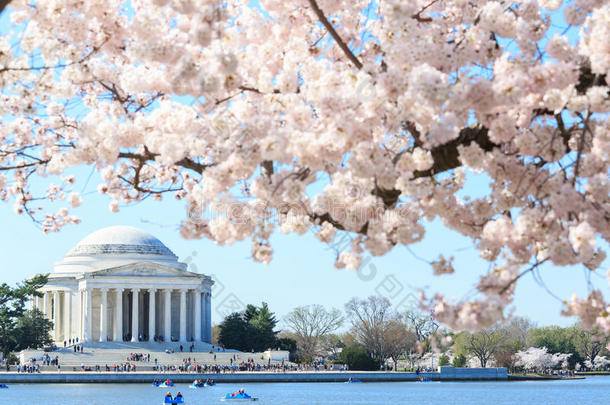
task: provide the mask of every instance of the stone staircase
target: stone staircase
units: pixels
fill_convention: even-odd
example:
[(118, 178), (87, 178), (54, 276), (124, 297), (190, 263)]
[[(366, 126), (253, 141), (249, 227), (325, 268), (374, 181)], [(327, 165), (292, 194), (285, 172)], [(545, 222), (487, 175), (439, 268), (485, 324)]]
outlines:
[[(191, 358), (193, 363), (200, 364), (231, 365), (231, 360), (235, 356), (234, 364), (253, 358), (257, 364), (268, 364), (261, 353), (251, 353), (228, 350), (224, 351), (216, 346), (212, 349), (212, 344), (200, 342), (196, 343), (193, 352), (188, 351), (191, 343), (183, 344), (183, 352), (179, 350), (180, 343), (118, 342), (93, 342), (83, 344), (83, 353), (75, 352), (71, 346), (46, 353), (41, 350), (26, 350), (21, 352), (19, 357), (22, 363), (29, 363), (33, 358), (40, 365), (44, 354), (48, 354), (53, 360), (57, 356), (62, 369), (71, 370), (72, 366), (79, 368), (82, 364), (93, 367), (97, 365), (102, 367), (106, 365), (110, 366), (127, 363), (135, 364), (138, 371), (151, 371), (157, 358), (157, 365), (178, 365), (183, 364), (184, 359)], [(132, 353), (141, 354), (147, 357), (150, 353), (150, 361), (129, 361), (128, 356)], [(56, 370), (56, 366), (45, 367), (41, 370)]]

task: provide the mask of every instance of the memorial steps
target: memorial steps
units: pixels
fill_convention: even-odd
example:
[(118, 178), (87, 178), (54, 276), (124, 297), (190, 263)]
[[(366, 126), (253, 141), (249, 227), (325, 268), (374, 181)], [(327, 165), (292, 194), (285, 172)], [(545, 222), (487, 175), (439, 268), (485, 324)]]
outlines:
[[(22, 364), (30, 363), (31, 359), (36, 359), (37, 364), (42, 364), (43, 355), (47, 354), (53, 359), (57, 356), (61, 367), (80, 367), (82, 363), (87, 366), (110, 366), (128, 363), (135, 364), (137, 369), (150, 371), (155, 364), (154, 360), (157, 359), (157, 365), (181, 365), (186, 358), (194, 359), (197, 365), (207, 364), (230, 365), (233, 355), (237, 356), (235, 362), (239, 363), (253, 357), (257, 363), (263, 363), (263, 353), (245, 353), (232, 350), (219, 351), (216, 347), (214, 353), (209, 353), (213, 345), (202, 342), (196, 343), (193, 352), (189, 352), (190, 343), (183, 344), (183, 353), (179, 349), (180, 343), (166, 344), (162, 343), (134, 342), (104, 342), (102, 343), (85, 343), (83, 353), (73, 351), (73, 347), (61, 348), (55, 351), (45, 352), (41, 350), (27, 350), (20, 352), (19, 356)], [(127, 359), (132, 354), (150, 355), (150, 361), (131, 361)], [(56, 370), (55, 366), (42, 368), (44, 370)], [(174, 349), (174, 353), (166, 353), (166, 351)]]

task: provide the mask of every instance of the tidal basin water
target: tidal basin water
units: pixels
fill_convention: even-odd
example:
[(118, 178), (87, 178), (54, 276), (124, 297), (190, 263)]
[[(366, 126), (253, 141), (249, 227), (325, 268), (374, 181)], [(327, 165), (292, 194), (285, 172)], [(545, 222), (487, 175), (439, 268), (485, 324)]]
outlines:
[[(214, 387), (190, 389), (187, 384), (178, 384), (170, 390), (174, 396), (179, 390), (184, 394), (185, 404), (221, 404), (220, 399), (226, 393), (243, 387), (251, 396), (259, 398), (257, 404), (294, 404), (298, 405), (327, 404), (371, 405), (382, 404), (437, 404), (441, 405), (462, 404), (594, 404), (610, 403), (610, 377), (589, 377), (584, 380), (557, 381), (495, 382), (427, 382), (373, 383), (348, 384), (342, 383), (252, 383), (239, 386), (232, 384), (219, 384)], [(155, 388), (146, 384), (122, 384), (118, 385), (100, 384), (11, 384), (8, 389), (0, 389), (0, 404), (31, 404), (44, 405), (97, 404), (101, 405), (116, 404), (138, 405), (161, 404), (168, 388)]]

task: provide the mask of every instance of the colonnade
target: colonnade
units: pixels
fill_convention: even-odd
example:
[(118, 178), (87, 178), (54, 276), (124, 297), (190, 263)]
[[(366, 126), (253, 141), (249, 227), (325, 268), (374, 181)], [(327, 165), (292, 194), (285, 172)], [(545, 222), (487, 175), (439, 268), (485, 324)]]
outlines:
[(33, 304), (54, 322), (53, 338), (57, 342), (65, 341), (79, 337), (79, 341), (146, 341), (211, 342), (211, 295), (209, 291), (203, 291), (199, 288), (182, 288), (178, 289), (139, 287), (126, 288), (116, 287), (91, 287), (79, 290), (47, 290), (42, 297), (36, 297)]

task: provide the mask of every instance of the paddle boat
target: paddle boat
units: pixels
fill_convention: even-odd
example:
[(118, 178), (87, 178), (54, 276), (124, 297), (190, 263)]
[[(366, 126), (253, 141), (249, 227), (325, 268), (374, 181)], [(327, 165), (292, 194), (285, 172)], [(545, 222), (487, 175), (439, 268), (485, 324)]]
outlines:
[(8, 385), (7, 385), (3, 383), (1, 384), (0, 385), (0, 389), (3, 388), (8, 388)]
[(429, 382), (432, 380), (428, 377), (419, 377), (419, 382)]
[(244, 392), (244, 389), (242, 389), (237, 392), (232, 393), (228, 393), (222, 398), (221, 399), (222, 402), (237, 402), (256, 401), (259, 399), (257, 398), (252, 397)]
[(349, 377), (349, 379), (345, 382), (348, 383), (361, 383), (361, 380), (353, 377)]
[(161, 380), (156, 380), (151, 384), (155, 387), (164, 387), (162, 388), (173, 387), (174, 385), (174, 384), (171, 380), (159, 381)]
[(205, 387), (206, 385), (203, 381), (199, 380), (195, 380), (189, 385), (189, 389), (190, 388), (196, 389)]
[(217, 383), (213, 380), (209, 379), (205, 381), (204, 385), (207, 387), (215, 386), (216, 384)]
[(171, 393), (168, 392), (165, 397), (164, 400), (163, 404), (183, 404), (185, 403), (181, 393), (179, 391), (177, 395), (175, 395), (177, 396), (172, 398)]

